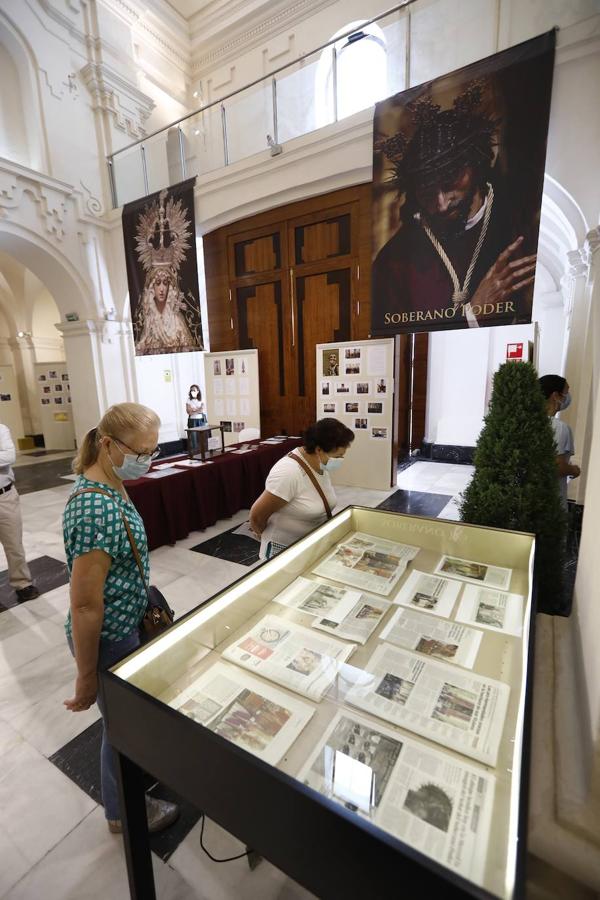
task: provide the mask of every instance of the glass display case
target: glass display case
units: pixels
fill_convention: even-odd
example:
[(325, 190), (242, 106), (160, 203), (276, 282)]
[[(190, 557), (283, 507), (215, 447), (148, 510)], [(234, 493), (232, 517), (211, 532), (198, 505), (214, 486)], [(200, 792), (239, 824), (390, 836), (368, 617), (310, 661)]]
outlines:
[(425, 896), (519, 898), (524, 890), (531, 674), (534, 535), (352, 506), (195, 609), (159, 637), (100, 676), (109, 738), (118, 753), (131, 897), (147, 900), (155, 896), (144, 808), (144, 770), (161, 781), (319, 897), (384, 897), (399, 886), (418, 888)]

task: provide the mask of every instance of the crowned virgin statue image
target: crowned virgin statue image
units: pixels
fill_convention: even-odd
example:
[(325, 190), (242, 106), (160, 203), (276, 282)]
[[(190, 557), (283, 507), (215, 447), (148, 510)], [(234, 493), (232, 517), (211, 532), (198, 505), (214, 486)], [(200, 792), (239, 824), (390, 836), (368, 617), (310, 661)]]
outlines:
[(136, 230), (136, 254), (146, 274), (144, 286), (135, 311), (134, 328), (136, 351), (138, 355), (160, 354), (203, 350), (199, 304), (192, 292), (182, 290), (179, 271), (190, 249), (191, 224), (181, 199), (175, 201), (164, 189), (155, 201), (139, 214)]

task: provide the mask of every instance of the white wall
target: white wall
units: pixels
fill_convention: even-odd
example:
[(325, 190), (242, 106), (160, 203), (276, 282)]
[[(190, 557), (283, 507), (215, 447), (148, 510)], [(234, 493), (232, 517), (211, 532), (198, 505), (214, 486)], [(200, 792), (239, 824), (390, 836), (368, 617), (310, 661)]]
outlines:
[(135, 363), (138, 391), (138, 401), (152, 408), (159, 416), (161, 420), (159, 439), (162, 442), (174, 441), (184, 437), (188, 418), (185, 408), (189, 390), (191, 384), (199, 384), (203, 397), (205, 396), (203, 354), (199, 352), (192, 353), (168, 354), (157, 356), (136, 356)]

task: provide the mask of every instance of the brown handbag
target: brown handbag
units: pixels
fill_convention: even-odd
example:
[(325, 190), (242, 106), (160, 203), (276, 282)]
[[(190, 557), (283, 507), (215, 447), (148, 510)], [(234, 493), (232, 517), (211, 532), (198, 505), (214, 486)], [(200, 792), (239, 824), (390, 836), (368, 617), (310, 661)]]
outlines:
[[(139, 627), (140, 636), (142, 643), (146, 643), (167, 629), (174, 621), (174, 612), (170, 607), (166, 599), (159, 589), (154, 586), (147, 584), (141, 559), (129, 522), (121, 509), (119, 509), (135, 561), (138, 568), (147, 597), (147, 604), (143, 619)], [(88, 493), (100, 493), (115, 501), (111, 494), (101, 489), (84, 489), (75, 492), (68, 498), (67, 503), (78, 495)]]
[(288, 457), (296, 461), (304, 470), (308, 476), (316, 490), (320, 496), (324, 506), (327, 518), (329, 520), (332, 516), (332, 511), (325, 495), (315, 476), (314, 472), (308, 463), (300, 457), (292, 452), (288, 453)]

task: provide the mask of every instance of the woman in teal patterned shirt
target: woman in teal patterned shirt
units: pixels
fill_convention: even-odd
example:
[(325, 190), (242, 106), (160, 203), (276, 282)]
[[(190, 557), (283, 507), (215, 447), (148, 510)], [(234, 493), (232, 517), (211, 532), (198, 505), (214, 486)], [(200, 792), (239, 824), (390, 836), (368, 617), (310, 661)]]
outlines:
[[(147, 407), (133, 403), (121, 403), (109, 408), (98, 425), (87, 433), (74, 463), (74, 470), (78, 476), (63, 515), (63, 534), (70, 579), (70, 609), (66, 624), (67, 639), (78, 666), (74, 697), (64, 702), (67, 709), (76, 712), (86, 710), (97, 700), (98, 670), (106, 669), (139, 646), (139, 628), (147, 603), (146, 591), (132, 551), (123, 519), (125, 515), (133, 534), (148, 582), (149, 569), (147, 540), (142, 519), (128, 497), (123, 482), (145, 475), (158, 452), (157, 444), (160, 421), (157, 415)], [(113, 752), (103, 731), (101, 754), (101, 790), (109, 830), (116, 833), (122, 830)], [(152, 832), (167, 827), (178, 816), (176, 805), (147, 797), (148, 826)]]

